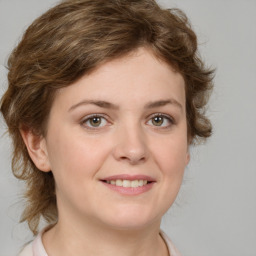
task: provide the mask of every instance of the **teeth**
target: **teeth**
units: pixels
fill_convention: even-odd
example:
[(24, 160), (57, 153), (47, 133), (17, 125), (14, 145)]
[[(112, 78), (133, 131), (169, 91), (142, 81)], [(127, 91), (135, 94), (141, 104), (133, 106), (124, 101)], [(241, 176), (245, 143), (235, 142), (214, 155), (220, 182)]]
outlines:
[(119, 180), (111, 180), (105, 181), (109, 184), (116, 185), (116, 186), (120, 186), (128, 188), (130, 187), (135, 188), (140, 187), (147, 184), (149, 182), (146, 180), (131, 180), (133, 181), (127, 180), (123, 180), (117, 179)]
[(138, 186), (143, 186), (144, 184), (143, 180), (139, 180), (138, 182)]
[(131, 181), (127, 180), (123, 180), (123, 185), (122, 183), (123, 187), (131, 187)]
[(123, 186), (123, 181), (121, 180), (116, 180), (116, 186)]
[(131, 181), (131, 187), (136, 187), (134, 188), (138, 187), (138, 180), (133, 180), (135, 181)]

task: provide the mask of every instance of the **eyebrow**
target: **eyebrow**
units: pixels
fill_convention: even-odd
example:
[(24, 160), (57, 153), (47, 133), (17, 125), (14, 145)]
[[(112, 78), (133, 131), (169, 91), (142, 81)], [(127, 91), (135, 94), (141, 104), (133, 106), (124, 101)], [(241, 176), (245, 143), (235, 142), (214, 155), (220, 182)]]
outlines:
[(120, 108), (116, 105), (109, 102), (98, 100), (84, 100), (70, 107), (68, 111), (71, 111), (76, 108), (83, 105), (87, 105), (90, 104), (95, 105), (102, 108), (112, 109), (116, 109)]
[(162, 100), (151, 102), (145, 105), (146, 110), (147, 109), (159, 107), (164, 106), (170, 104), (174, 105), (176, 106), (182, 110), (183, 108), (182, 104), (176, 100), (174, 99), (169, 99), (165, 100)]
[[(96, 100), (84, 100), (72, 106), (71, 106), (68, 111), (71, 111), (80, 106), (90, 104), (95, 105), (102, 108), (111, 109), (118, 109), (120, 108), (116, 105), (112, 103), (106, 101)], [(164, 106), (170, 104), (174, 105), (181, 109), (183, 109), (182, 104), (177, 101), (178, 100), (172, 99), (168, 99), (166, 100), (160, 100), (147, 103), (144, 108), (147, 109), (149, 109)]]

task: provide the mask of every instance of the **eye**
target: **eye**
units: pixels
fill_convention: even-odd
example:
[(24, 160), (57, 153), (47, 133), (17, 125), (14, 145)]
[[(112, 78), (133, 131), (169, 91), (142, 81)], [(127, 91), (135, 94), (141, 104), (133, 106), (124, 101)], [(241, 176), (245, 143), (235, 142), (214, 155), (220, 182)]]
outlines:
[(82, 121), (82, 125), (87, 127), (90, 128), (98, 128), (106, 126), (108, 123), (108, 121), (103, 116), (97, 115), (93, 115), (91, 116), (90, 116), (86, 118)]
[(153, 115), (147, 123), (149, 125), (155, 126), (156, 127), (167, 128), (171, 126), (171, 125), (175, 123), (174, 122), (172, 118), (170, 116), (162, 114), (157, 114)]

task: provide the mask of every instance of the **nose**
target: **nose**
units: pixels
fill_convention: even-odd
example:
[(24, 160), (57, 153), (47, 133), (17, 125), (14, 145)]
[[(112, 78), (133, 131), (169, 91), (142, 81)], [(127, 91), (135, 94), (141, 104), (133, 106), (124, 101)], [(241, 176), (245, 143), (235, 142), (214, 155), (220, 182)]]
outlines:
[(146, 137), (142, 130), (138, 127), (122, 127), (115, 135), (115, 146), (113, 150), (113, 154), (115, 159), (118, 161), (122, 161), (127, 162), (132, 165), (140, 164), (141, 163), (145, 162), (148, 157), (149, 152), (148, 149), (147, 144)]

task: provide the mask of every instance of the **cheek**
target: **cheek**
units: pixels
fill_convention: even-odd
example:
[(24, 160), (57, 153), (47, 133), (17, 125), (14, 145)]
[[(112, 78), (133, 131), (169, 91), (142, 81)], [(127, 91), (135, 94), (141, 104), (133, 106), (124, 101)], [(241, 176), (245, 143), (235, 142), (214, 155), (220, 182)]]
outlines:
[(79, 180), (83, 176), (91, 176), (93, 177), (100, 167), (105, 158), (106, 158), (109, 151), (109, 147), (107, 143), (103, 143), (102, 139), (92, 138), (87, 138), (79, 136), (73, 136), (60, 134), (50, 140), (51, 142), (49, 156), (52, 170), (55, 175), (61, 176), (65, 179)]
[(160, 167), (164, 175), (166, 175), (172, 177), (177, 177), (182, 178), (183, 176), (184, 170), (188, 162), (188, 153), (187, 142), (186, 140), (181, 138), (181, 139), (170, 140), (166, 140), (162, 143), (158, 145), (155, 150), (155, 158), (157, 163)]
[(161, 210), (162, 216), (169, 209), (174, 202), (180, 189), (183, 179), (184, 172), (187, 162), (187, 141), (183, 139), (177, 139), (177, 137), (174, 139), (166, 140), (159, 144), (155, 151), (155, 160), (161, 173), (160, 175), (159, 190), (160, 188), (159, 196), (162, 207), (162, 212)]

